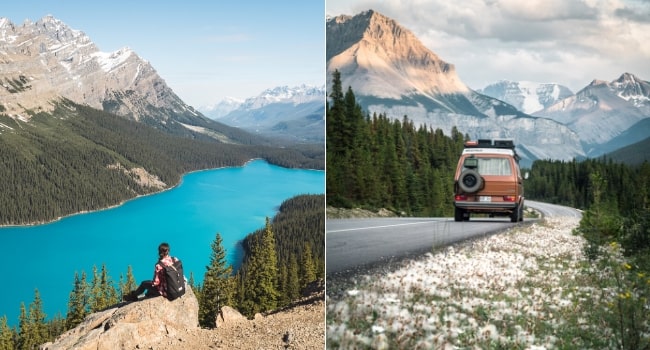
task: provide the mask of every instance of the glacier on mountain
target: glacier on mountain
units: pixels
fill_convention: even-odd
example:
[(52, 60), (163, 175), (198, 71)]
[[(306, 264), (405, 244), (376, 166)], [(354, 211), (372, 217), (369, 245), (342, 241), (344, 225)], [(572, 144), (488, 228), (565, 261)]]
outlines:
[(573, 94), (570, 89), (562, 85), (554, 83), (541, 83), (526, 81), (512, 81), (503, 80), (489, 85), (482, 89), (476, 91), (480, 93), (507, 102), (526, 114), (532, 114), (552, 105), (560, 100), (570, 96)]

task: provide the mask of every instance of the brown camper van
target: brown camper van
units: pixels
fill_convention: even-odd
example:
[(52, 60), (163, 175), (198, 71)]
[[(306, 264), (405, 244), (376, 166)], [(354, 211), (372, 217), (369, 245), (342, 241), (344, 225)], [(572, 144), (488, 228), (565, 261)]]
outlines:
[(512, 222), (523, 221), (524, 191), (523, 180), (519, 165), (519, 158), (515, 150), (515, 146), (512, 140), (479, 140), (466, 142), (455, 173), (454, 183), (455, 195), (454, 201), (455, 211), (455, 221), (468, 221), (471, 213), (483, 213), (492, 216), (509, 216)]

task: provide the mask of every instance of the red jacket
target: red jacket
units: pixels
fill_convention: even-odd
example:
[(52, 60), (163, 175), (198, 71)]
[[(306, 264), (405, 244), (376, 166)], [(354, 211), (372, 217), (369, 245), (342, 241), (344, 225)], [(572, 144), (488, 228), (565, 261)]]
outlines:
[[(159, 261), (155, 266), (154, 276), (152, 285), (156, 287), (158, 291), (162, 296), (167, 297), (166, 290), (166, 280), (164, 274), (164, 268)], [(168, 266), (173, 265), (175, 259), (168, 255), (161, 260), (164, 265)]]

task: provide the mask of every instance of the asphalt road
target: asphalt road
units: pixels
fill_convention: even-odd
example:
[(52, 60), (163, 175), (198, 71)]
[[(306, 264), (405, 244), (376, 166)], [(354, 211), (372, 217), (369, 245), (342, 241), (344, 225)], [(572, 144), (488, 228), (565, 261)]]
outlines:
[[(328, 275), (349, 271), (374, 264), (399, 260), (412, 256), (416, 256), (432, 251), (434, 247), (442, 246), (472, 238), (499, 232), (516, 225), (525, 225), (535, 219), (527, 219), (522, 223), (511, 223), (508, 217), (490, 219), (486, 218), (473, 218), (467, 222), (455, 222), (453, 218), (382, 218), (360, 219), (328, 219), (326, 223), (326, 270)], [(581, 216), (580, 212), (574, 209), (555, 205), (531, 201), (526, 201), (526, 205), (536, 209), (546, 216)]]

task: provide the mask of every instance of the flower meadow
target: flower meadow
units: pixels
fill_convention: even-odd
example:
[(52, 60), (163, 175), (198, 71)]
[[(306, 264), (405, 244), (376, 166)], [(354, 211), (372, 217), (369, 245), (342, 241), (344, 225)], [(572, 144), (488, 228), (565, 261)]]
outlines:
[[(386, 274), (361, 276), (355, 287), (348, 290), (335, 300), (327, 296), (327, 349), (506, 349), (623, 348), (631, 326), (639, 340), (638, 345), (648, 344), (648, 312), (647, 293), (650, 288), (650, 280), (626, 262), (618, 245), (614, 242), (602, 248), (602, 256), (597, 260), (588, 260), (583, 253), (585, 240), (572, 232), (579, 224), (579, 218), (560, 217), (545, 219), (527, 226), (518, 226), (507, 232), (439, 249)], [(620, 322), (636, 317), (632, 324)]]

